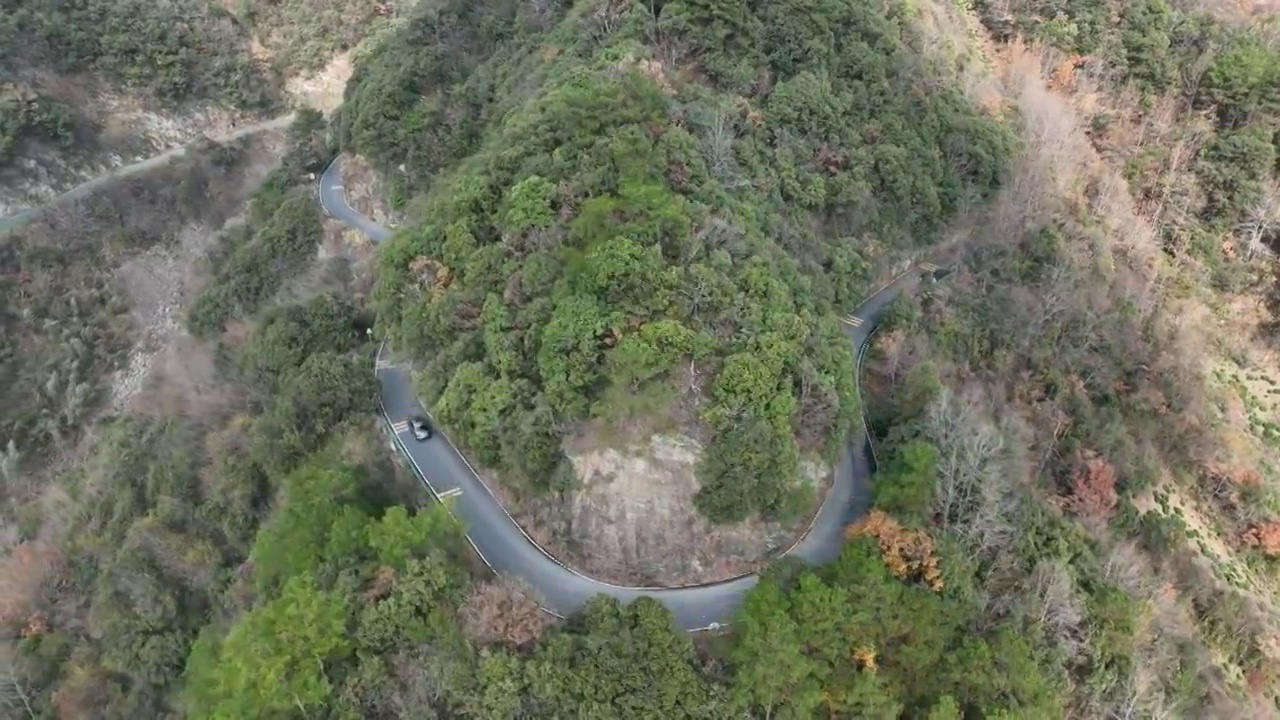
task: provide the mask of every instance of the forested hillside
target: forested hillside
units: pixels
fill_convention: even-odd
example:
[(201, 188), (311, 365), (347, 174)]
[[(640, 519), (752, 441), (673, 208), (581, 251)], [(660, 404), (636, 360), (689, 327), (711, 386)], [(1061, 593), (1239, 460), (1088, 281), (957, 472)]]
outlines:
[(421, 210), (384, 253), (378, 295), (379, 322), (400, 350), (421, 362), (420, 392), (476, 460), (498, 472), (515, 491), (567, 490), (575, 481), (560, 446), (588, 419), (631, 428), (675, 426), (703, 441), (696, 502), (705, 516), (731, 522), (758, 513), (792, 518), (811, 501), (799, 479), (802, 457), (834, 459), (856, 416), (851, 353), (838, 321), (867, 291), (873, 269), (931, 244), (948, 217), (995, 188), (1011, 142), (1005, 131), (928, 74), (903, 26), (904, 10), (889, 4), (616, 3), (569, 8), (491, 3), (445, 6), (416, 18), (358, 67), (337, 122), (339, 142), (383, 167)]
[(147, 156), (205, 134), (217, 135), (262, 117), (281, 114), (300, 99), (290, 82), (314, 73), (365, 38), (395, 24), (397, 12), (392, 4), (325, 0), (218, 2), (211, 0), (176, 0), (169, 2), (98, 0), (63, 2), (52, 0), (5, 0), (0, 3), (0, 216), (9, 214), (8, 204), (26, 208), (101, 172), (103, 167)]
[[(1163, 246), (1174, 254), (1190, 253), (1211, 267), (1220, 286), (1240, 285), (1242, 263), (1276, 242), (1280, 161), (1280, 25), (1264, 13), (1249, 21), (1221, 17), (1210, 12), (1211, 7), (1148, 0), (1130, 5), (1120, 20), (1108, 18), (1105, 3), (1069, 2), (1052, 18), (1039, 3), (978, 3), (984, 22), (1001, 34), (1020, 32), (1069, 54), (1064, 59), (1103, 88), (1118, 90), (1127, 97), (1087, 118), (1090, 135), (1109, 153), (1120, 157), (1139, 206), (1150, 213)], [(1237, 247), (1222, 248), (1224, 237)]]
[[(312, 263), (321, 227), (307, 172), (325, 126), (318, 113), (302, 113), (283, 143), (288, 157), (272, 172), (277, 149), (263, 138), (195, 148), (180, 161), (52, 210), (0, 239), (0, 314), (5, 328), (0, 353), (6, 378), (1, 415), (0, 512), (0, 623), (8, 640), (0, 649), (0, 704), (7, 717), (164, 717), (176, 711), (178, 681), (197, 633), (220, 616), (239, 613), (234, 569), (247, 558), (279, 480), (334, 436), (346, 439), (336, 451), (360, 478), (367, 508), (384, 508), (406, 495), (391, 493), (397, 476), (387, 456), (371, 451), (370, 415), (377, 401), (364, 330), (370, 322), (350, 300), (312, 291), (304, 302), (282, 303), (278, 275), (265, 281), (237, 272), (237, 284), (226, 280), (220, 257), (252, 256), (264, 268), (290, 260), (295, 273)], [(256, 319), (251, 336), (211, 350), (170, 326), (185, 280), (164, 274), (201, 274), (197, 268), (172, 267), (239, 211), (252, 194), (249, 217), (213, 251), (214, 280), (206, 284), (192, 324), (208, 334), (229, 319)]]
[(989, 617), (1023, 624), (1023, 634), (1064, 670), (1077, 717), (1274, 717), (1276, 710), (1277, 546), (1268, 540), (1280, 513), (1272, 391), (1277, 373), (1273, 326), (1263, 302), (1274, 277), (1280, 213), (1276, 163), (1280, 109), (1280, 25), (1264, 14), (1249, 18), (1223, 4), (1133, 3), (978, 3), (982, 20), (1001, 42), (984, 47), (986, 66), (972, 66), (957, 77), (976, 96), (1016, 114), (1023, 144), (998, 198), (960, 226), (973, 248), (964, 273), (903, 313), (898, 330), (882, 334), (871, 356), (870, 410), (888, 466), (877, 482), (877, 503), (900, 521), (955, 540), (977, 574)]

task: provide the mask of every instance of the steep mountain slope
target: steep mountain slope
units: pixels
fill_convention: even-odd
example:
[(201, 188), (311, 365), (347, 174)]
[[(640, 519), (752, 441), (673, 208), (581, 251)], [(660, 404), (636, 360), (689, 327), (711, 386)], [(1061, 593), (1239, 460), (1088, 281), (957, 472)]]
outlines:
[(217, 616), (216, 602), (240, 607), (229, 587), (271, 505), (274, 476), (334, 434), (344, 461), (369, 462), (364, 492), (412, 504), (416, 482), (396, 487), (397, 474), (372, 429), (377, 386), (370, 372), (362, 317), (347, 258), (320, 255), (324, 230), (311, 179), (328, 157), (321, 114), (301, 110), (286, 132), (265, 130), (223, 145), (201, 142), (180, 155), (56, 205), (0, 236), (0, 365), (6, 378), (0, 422), (0, 624), (9, 641), (0, 646), (0, 714), (22, 717), (109, 718), (174, 716), (181, 706), (180, 679), (197, 632)]
[(0, 215), (35, 206), (91, 177), (206, 135), (219, 136), (261, 117), (281, 115), (293, 103), (322, 104), (328, 85), (340, 88), (349, 69), (348, 51), (362, 39), (397, 23), (394, 5), (320, 0), (224, 3), (207, 0), (176, 0), (172, 2), (68, 2), (8, 0), (0, 4)]
[(1275, 717), (1278, 566), (1266, 538), (1279, 509), (1270, 390), (1278, 368), (1264, 300), (1272, 291), (1280, 215), (1275, 188), (1280, 62), (1274, 18), (1211, 14), (1200, 3), (1064, 4), (1056, 18), (1043, 3), (979, 3), (987, 26), (1008, 39), (1011, 26), (1034, 39), (972, 44), (963, 40), (986, 35), (977, 23), (939, 5), (930, 19), (942, 47), (973, 47), (957, 82), (979, 100), (1016, 118), (1023, 146), (996, 201), (956, 227), (973, 249), (965, 272), (905, 316), (900, 331), (884, 334), (868, 366), (881, 376), (870, 410), (889, 459), (876, 500), (893, 514), (955, 539), (976, 568), (990, 617), (1012, 619), (1063, 669), (1077, 717)]

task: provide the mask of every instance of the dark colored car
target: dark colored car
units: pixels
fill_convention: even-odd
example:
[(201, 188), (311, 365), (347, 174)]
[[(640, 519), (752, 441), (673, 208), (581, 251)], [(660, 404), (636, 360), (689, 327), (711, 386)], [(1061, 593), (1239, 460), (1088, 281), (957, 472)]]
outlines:
[(425, 417), (419, 416), (414, 416), (409, 418), (409, 425), (413, 435), (416, 440), (421, 441), (429, 440), (433, 437), (434, 432), (429, 422)]

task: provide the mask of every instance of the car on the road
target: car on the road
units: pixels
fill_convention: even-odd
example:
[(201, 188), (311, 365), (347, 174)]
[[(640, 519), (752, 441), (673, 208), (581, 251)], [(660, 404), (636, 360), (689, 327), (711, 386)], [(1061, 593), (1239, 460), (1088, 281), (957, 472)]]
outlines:
[(950, 274), (954, 268), (947, 267), (945, 268), (940, 268), (922, 273), (921, 279), (929, 283), (935, 283), (943, 279)]
[(413, 416), (408, 419), (409, 426), (414, 438), (419, 441), (423, 441), (431, 439), (434, 435), (434, 431), (429, 422), (424, 416)]

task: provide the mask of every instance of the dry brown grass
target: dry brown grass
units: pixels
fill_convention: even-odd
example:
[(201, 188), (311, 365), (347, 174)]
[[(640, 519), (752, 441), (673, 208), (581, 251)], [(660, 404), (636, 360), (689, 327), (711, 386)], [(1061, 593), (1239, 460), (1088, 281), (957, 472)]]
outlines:
[(62, 558), (57, 549), (48, 543), (39, 540), (24, 542), (12, 549), (0, 563), (0, 632), (10, 638), (29, 622), (40, 600), (49, 588), (49, 584), (62, 568)]
[[(113, 411), (191, 417), (212, 423), (239, 401), (238, 389), (222, 379), (212, 346), (194, 339), (185, 331), (182, 310), (198, 281), (202, 257), (227, 219), (232, 218), (276, 162), (281, 145), (278, 132), (242, 141), (228, 164), (220, 165), (203, 154), (104, 186), (87, 197), (56, 208), (19, 231), (29, 243), (65, 254), (71, 263), (87, 263), (114, 279), (128, 305), (130, 338), (137, 341), (117, 373), (102, 380), (109, 385)], [(56, 542), (65, 532), (77, 505), (61, 480), (79, 476), (78, 469), (98, 443), (91, 420), (74, 436), (68, 437), (38, 463), (30, 463), (5, 487), (6, 501), (21, 518), (39, 518), (37, 542)], [(79, 493), (91, 492), (93, 488), (81, 487)]]
[(540, 609), (541, 598), (527, 583), (510, 576), (502, 576), (497, 579), (474, 586), (462, 608), (461, 613), (465, 628), (472, 638), (483, 644), (504, 643), (513, 648), (526, 648), (554, 624), (554, 618)]

